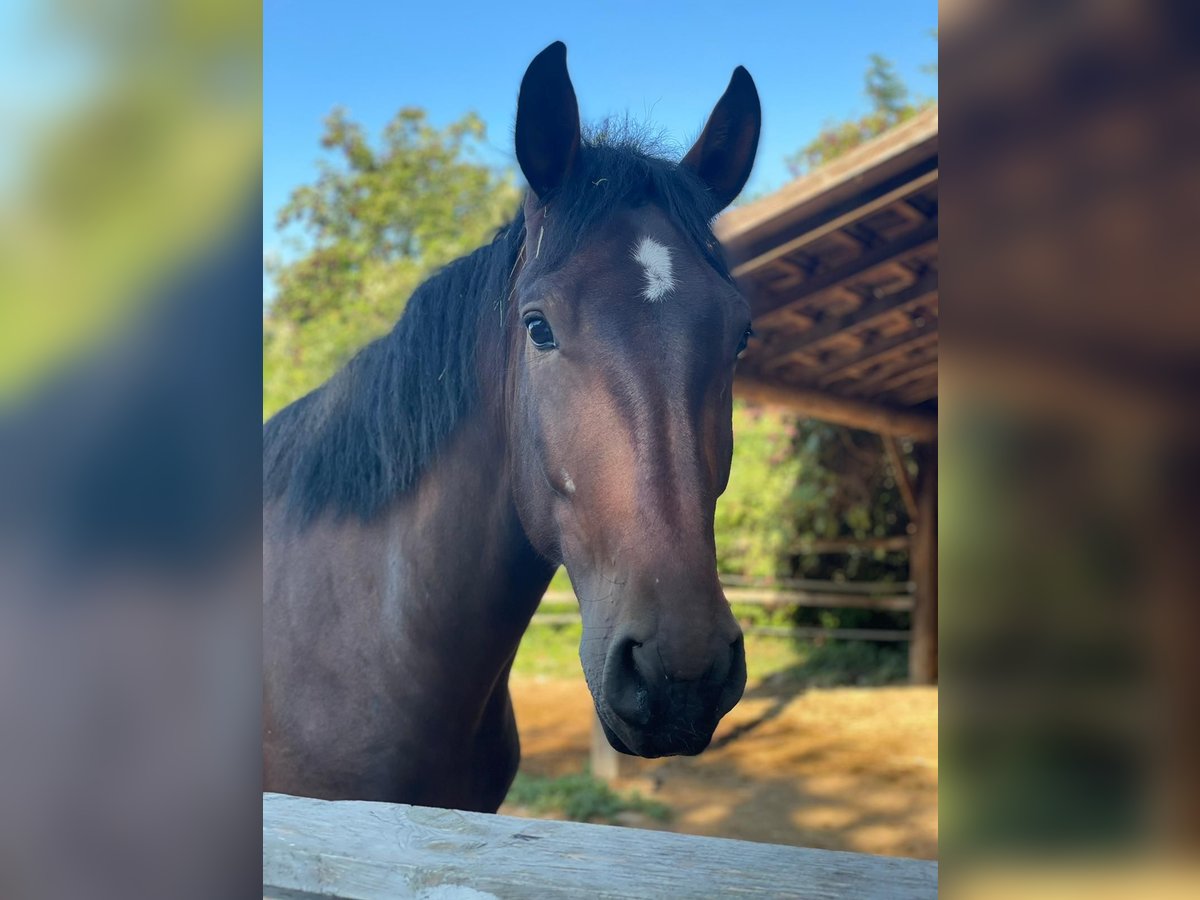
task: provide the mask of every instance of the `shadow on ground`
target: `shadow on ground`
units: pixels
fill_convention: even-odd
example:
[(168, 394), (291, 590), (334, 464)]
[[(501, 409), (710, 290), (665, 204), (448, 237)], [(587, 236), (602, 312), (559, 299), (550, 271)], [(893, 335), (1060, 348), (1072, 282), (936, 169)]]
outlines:
[[(937, 688), (905, 687), (807, 689), (783, 679), (772, 679), (751, 687), (738, 707), (724, 719), (711, 747), (699, 757), (648, 761), (623, 757), (622, 776), (613, 786), (636, 791), (667, 804), (674, 813), (669, 823), (628, 819), (636, 826), (811, 847), (933, 858), (937, 855)], [(588, 761), (592, 703), (582, 680), (513, 678), (513, 692), (523, 749), (522, 770), (549, 777), (581, 771)]]

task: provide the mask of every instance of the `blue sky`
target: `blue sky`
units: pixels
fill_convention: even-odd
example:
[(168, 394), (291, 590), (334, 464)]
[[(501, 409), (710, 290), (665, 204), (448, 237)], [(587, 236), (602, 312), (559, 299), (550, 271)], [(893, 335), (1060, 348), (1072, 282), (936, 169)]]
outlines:
[(867, 111), (862, 86), (869, 53), (886, 55), (917, 96), (937, 96), (936, 78), (920, 70), (936, 59), (937, 0), (837, 0), (777, 2), (584, 0), (553, 3), (409, 2), (402, 0), (264, 0), (264, 250), (269, 253), (283, 249), (273, 219), (293, 188), (315, 177), (322, 119), (336, 105), (341, 105), (374, 136), (400, 106), (424, 106), (436, 124), (445, 124), (475, 110), (487, 124), (491, 162), (515, 166), (511, 141), (517, 92), (524, 69), (536, 53), (555, 39), (567, 42), (568, 63), (585, 121), (626, 113), (662, 128), (683, 147), (698, 134), (736, 65), (745, 65), (756, 81), (763, 104), (764, 124), (756, 169), (746, 190), (756, 193), (775, 189), (790, 179), (783, 158), (808, 141), (826, 122)]

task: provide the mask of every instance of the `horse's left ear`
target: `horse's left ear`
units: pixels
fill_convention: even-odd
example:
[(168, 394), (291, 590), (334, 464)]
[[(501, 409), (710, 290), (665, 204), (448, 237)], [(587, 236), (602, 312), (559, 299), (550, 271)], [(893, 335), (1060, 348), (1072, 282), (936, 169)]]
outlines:
[(531, 189), (544, 202), (569, 176), (580, 144), (580, 124), (578, 106), (566, 64), (566, 46), (561, 42), (555, 42), (543, 50), (531, 63), (522, 81), (518, 103), (515, 133), (515, 146), (518, 162)]
[(759, 98), (753, 79), (744, 67), (738, 66), (734, 71), (726, 91), (716, 105), (698, 140), (681, 161), (681, 165), (692, 169), (711, 190), (718, 212), (726, 207), (741, 191), (749, 177), (755, 159), (761, 126), (761, 110)]

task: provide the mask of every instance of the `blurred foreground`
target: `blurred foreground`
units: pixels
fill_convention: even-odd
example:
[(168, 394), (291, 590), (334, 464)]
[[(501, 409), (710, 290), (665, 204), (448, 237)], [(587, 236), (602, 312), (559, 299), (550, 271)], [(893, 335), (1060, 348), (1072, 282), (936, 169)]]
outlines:
[(1071, 885), (1123, 884), (1122, 896), (1162, 896), (1167, 886), (1194, 891), (1200, 828), (1200, 683), (1195, 642), (1200, 634), (1197, 539), (1200, 359), (1200, 18), (1196, 4), (1148, 2), (1058, 3), (943, 3), (941, 27), (944, 308), (941, 357), (942, 843), (950, 890), (996, 890), (996, 896), (1069, 896)]
[(0, 801), (0, 897), (207, 897), (254, 894), (259, 881), (259, 506), (261, 315), (259, 11), (252, 3), (124, 0), (100, 6), (69, 3), (12, 3), (3, 10), (5, 148), (0, 171)]

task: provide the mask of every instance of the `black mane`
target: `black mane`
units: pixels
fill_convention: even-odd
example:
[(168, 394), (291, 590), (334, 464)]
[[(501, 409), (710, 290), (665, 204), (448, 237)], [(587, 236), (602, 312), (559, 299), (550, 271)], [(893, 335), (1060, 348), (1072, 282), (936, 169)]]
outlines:
[[(525, 239), (525, 218), (520, 210), (511, 222), (499, 231), (492, 243), (446, 266), (416, 289), (392, 332), (366, 346), (328, 382), (280, 411), (264, 425), (264, 501), (282, 499), (289, 513), (306, 523), (324, 511), (370, 519), (396, 497), (413, 487), (456, 425), (468, 415), (479, 399), (476, 352), (482, 328), (502, 331), (513, 272)], [(543, 236), (537, 264), (550, 270), (561, 266), (614, 210), (651, 204), (659, 206), (723, 277), (730, 278), (710, 225), (717, 211), (702, 182), (689, 171), (657, 155), (645, 140), (609, 126), (584, 140), (571, 179), (549, 199), (553, 217)]]

